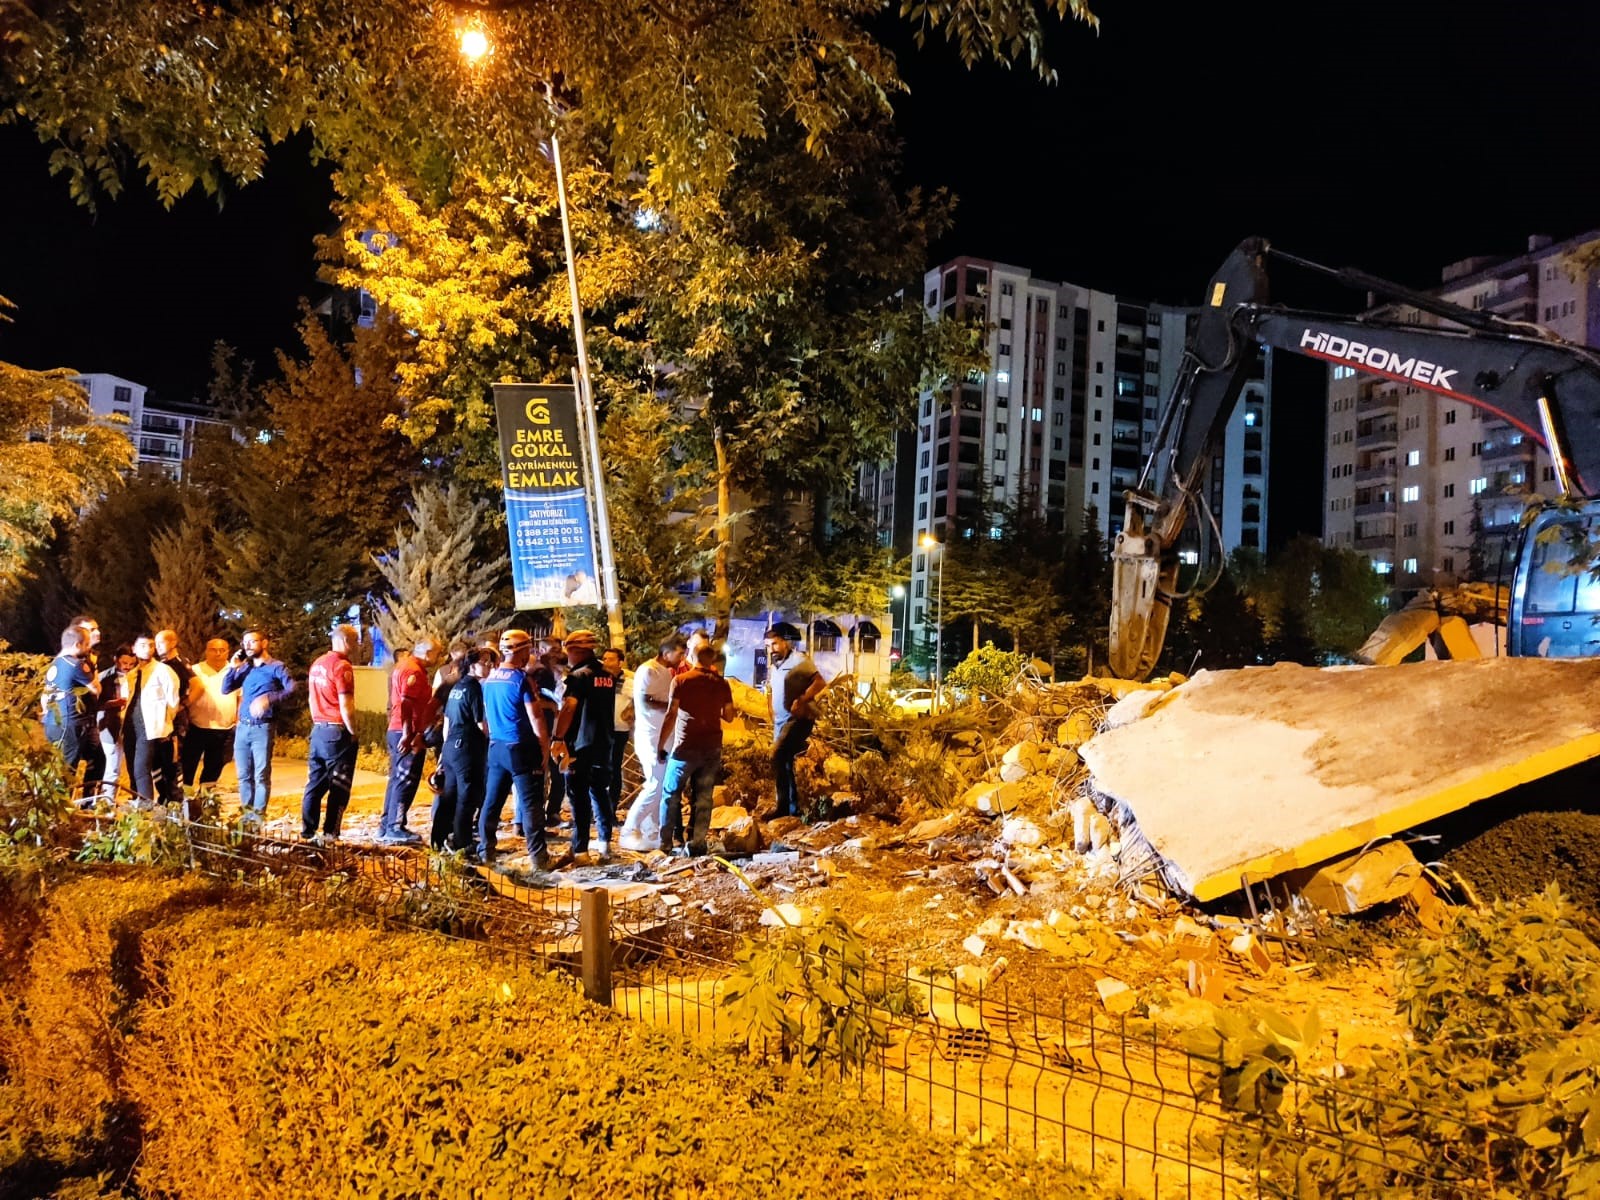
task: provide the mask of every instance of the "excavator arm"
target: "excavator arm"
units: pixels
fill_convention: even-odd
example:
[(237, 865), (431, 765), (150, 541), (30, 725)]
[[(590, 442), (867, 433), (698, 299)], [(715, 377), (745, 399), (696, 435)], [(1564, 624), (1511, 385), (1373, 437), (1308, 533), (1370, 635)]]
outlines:
[[(1600, 488), (1600, 356), (1537, 327), (1457, 306), (1355, 271), (1332, 269), (1276, 252), (1258, 238), (1240, 244), (1212, 280), (1188, 342), (1183, 364), (1137, 487), (1127, 492), (1124, 528), (1114, 543), (1109, 657), (1112, 671), (1125, 678), (1144, 678), (1159, 658), (1178, 581), (1177, 541), (1202, 507), (1197, 486), (1213, 447), (1219, 445), (1259, 344), (1271, 346), (1410, 385), (1440, 397), (1476, 406), (1513, 425), (1550, 454), (1563, 494), (1590, 497)], [(1379, 293), (1452, 322), (1454, 329), (1272, 307), (1265, 265), (1269, 255)]]

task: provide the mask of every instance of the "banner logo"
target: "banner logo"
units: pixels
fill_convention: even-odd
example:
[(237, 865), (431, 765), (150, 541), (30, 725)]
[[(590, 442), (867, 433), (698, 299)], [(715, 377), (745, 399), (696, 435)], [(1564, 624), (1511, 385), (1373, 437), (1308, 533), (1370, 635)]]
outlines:
[(515, 603), (519, 610), (599, 604), (594, 538), (580, 440), (575, 391), (571, 385), (494, 384), (493, 391), (499, 434)]

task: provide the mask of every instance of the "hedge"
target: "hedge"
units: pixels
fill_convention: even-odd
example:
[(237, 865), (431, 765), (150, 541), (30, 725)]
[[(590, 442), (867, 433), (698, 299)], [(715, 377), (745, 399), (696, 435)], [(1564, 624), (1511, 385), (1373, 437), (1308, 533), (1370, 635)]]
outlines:
[(139, 1194), (186, 1200), (307, 1195), (382, 1198), (660, 1196), (885, 1197), (1087, 1197), (1107, 1194), (1064, 1168), (991, 1146), (970, 1146), (927, 1133), (825, 1081), (779, 1081), (761, 1065), (622, 1018), (582, 1001), (567, 979), (514, 968), (476, 947), (414, 933), (357, 927), (236, 899), (226, 908), (192, 887), (111, 877), (58, 890), (28, 956), (22, 1003), (7, 1022), (0, 1101), (32, 1103), (63, 1082), (50, 1054), (19, 1052), (16, 1031), (38, 1030), (41, 1007), (65, 1005), (63, 1032), (48, 1035), (90, 1085), (50, 1123), (31, 1122), (33, 1145), (11, 1161), (41, 1176), (40, 1163), (68, 1163), (51, 1135), (71, 1141), (80, 1172), (93, 1165), (81, 1151), (116, 1113), (137, 1124), (140, 1141), (100, 1163), (128, 1172)]

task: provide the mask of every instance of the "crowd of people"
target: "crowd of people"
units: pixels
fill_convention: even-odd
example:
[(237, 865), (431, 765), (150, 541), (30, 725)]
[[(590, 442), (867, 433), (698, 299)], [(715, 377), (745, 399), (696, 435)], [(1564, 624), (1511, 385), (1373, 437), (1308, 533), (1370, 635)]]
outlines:
[[(602, 862), (616, 849), (706, 854), (714, 788), (722, 765), (723, 724), (736, 716), (722, 655), (705, 631), (667, 636), (635, 670), (587, 629), (536, 644), (530, 633), (513, 627), (484, 642), (423, 639), (398, 656), (389, 678), (387, 748), (391, 759), (377, 840), (461, 852), (474, 861), (493, 861), (507, 800), (531, 865), (548, 870), (585, 855)], [(191, 820), (195, 790), (218, 782), (230, 749), (237, 769), (241, 820), (258, 827), (267, 817), (277, 713), (302, 686), (272, 654), (264, 631), (246, 630), (236, 650), (222, 637), (207, 641), (201, 662), (188, 663), (173, 630), (141, 635), (102, 660), (98, 622), (84, 615), (65, 629), (40, 702), (45, 735), (58, 748), (84, 805), (115, 802), (124, 765), (134, 803), (180, 805)], [(357, 759), (354, 658), (361, 641), (356, 627), (339, 624), (303, 684), (312, 723), (301, 811), (301, 838), (321, 842), (340, 838)], [(777, 816), (799, 812), (794, 763), (812, 734), (816, 698), (825, 685), (793, 625), (778, 622), (766, 633)], [(630, 740), (644, 779), (620, 827), (622, 768)], [(409, 828), (409, 816), (425, 777), (435, 795), (427, 837)], [(566, 850), (552, 855), (548, 836), (571, 828)], [(570, 805), (571, 827), (562, 826), (563, 803)]]

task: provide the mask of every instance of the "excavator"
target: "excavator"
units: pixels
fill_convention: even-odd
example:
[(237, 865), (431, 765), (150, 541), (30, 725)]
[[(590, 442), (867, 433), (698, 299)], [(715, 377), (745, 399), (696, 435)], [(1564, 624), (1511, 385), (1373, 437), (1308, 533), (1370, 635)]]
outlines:
[[(1219, 444), (1260, 344), (1310, 357), (1480, 408), (1544, 448), (1553, 464), (1559, 495), (1524, 520), (1509, 585), (1465, 585), (1446, 593), (1424, 592), (1381, 625), (1357, 656), (1364, 662), (1391, 665), (1428, 638), (1453, 657), (1477, 654), (1464, 622), (1469, 617), (1505, 626), (1495, 650), (1510, 656), (1576, 657), (1600, 654), (1600, 627), (1578, 598), (1595, 590), (1579, 586), (1592, 552), (1590, 530), (1600, 531), (1600, 354), (1535, 324), (1463, 307), (1350, 268), (1332, 268), (1277, 250), (1261, 237), (1242, 241), (1212, 278), (1185, 348), (1184, 360), (1136, 487), (1126, 492), (1125, 523), (1114, 544), (1108, 665), (1120, 678), (1145, 679), (1160, 656), (1174, 599), (1179, 597), (1179, 542), (1190, 522), (1217, 530), (1204, 501), (1201, 474)], [(1441, 327), (1372, 316), (1337, 315), (1275, 306), (1270, 300), (1269, 261), (1313, 272), (1450, 323)]]

